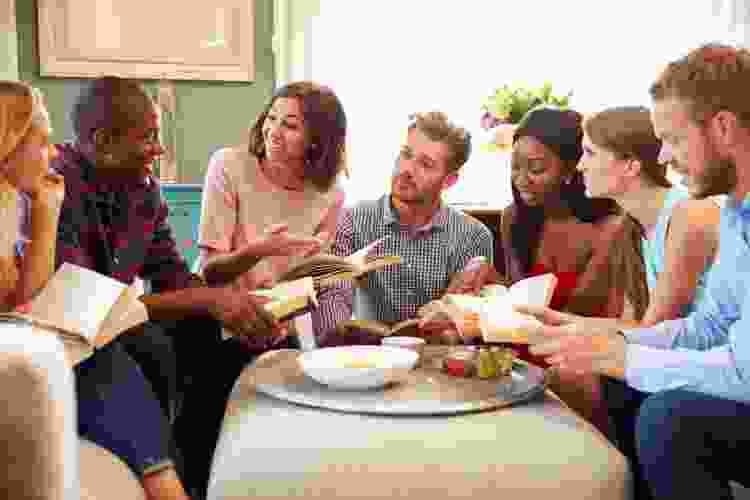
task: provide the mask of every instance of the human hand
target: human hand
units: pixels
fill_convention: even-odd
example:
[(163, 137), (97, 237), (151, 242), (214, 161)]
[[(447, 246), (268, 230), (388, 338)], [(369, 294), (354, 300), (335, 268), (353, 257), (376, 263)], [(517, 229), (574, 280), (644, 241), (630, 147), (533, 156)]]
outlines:
[(289, 334), (264, 306), (270, 299), (252, 294), (247, 291), (228, 286), (215, 289), (215, 301), (212, 307), (212, 315), (230, 329), (240, 335), (253, 337), (258, 336), (280, 337)]
[(418, 325), (420, 336), (436, 341), (436, 343), (454, 345), (470, 342), (471, 340), (481, 336), (481, 331), (478, 324), (478, 315), (461, 311), (449, 311), (447, 307), (426, 314), (420, 321)]
[(459, 294), (478, 295), (482, 287), (489, 283), (499, 283), (500, 279), (493, 265), (488, 262), (486, 258), (481, 255), (470, 260), (461, 272), (457, 273), (452, 279), (445, 293), (450, 294)]
[(327, 233), (321, 233), (317, 236), (309, 237), (298, 236), (289, 233), (287, 224), (277, 224), (270, 227), (266, 233), (262, 241), (263, 253), (267, 256), (301, 256), (305, 257), (313, 255), (319, 252), (324, 242), (327, 237)]
[(529, 327), (528, 336), (531, 354), (542, 356), (546, 356), (546, 361), (562, 371), (572, 371), (578, 374), (596, 373), (624, 379), (626, 348), (626, 339), (620, 332), (616, 323), (605, 318), (588, 318), (566, 313), (562, 313), (548, 308), (532, 306), (517, 306), (515, 311), (532, 316), (541, 322), (540, 326)]
[(64, 199), (65, 191), (64, 176), (57, 174), (49, 173), (41, 176), (27, 188), (22, 190), (22, 193), (27, 196), (33, 206), (45, 207), (58, 214)]

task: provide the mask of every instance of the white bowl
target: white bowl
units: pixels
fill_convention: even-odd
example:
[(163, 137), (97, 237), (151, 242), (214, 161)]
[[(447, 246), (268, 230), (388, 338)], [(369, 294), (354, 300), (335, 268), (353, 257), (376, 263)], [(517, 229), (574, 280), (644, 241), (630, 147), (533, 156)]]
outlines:
[(416, 364), (419, 356), (417, 352), (403, 348), (386, 346), (343, 346), (318, 349), (301, 354), (298, 359), (304, 373), (318, 382), (334, 388), (347, 389), (370, 389), (384, 386), (404, 379)]

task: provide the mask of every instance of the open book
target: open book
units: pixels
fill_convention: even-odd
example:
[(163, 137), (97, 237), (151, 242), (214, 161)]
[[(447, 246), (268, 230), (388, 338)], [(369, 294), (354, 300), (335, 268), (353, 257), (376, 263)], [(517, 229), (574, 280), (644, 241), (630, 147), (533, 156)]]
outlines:
[(548, 307), (557, 284), (557, 278), (552, 274), (545, 274), (524, 279), (508, 287), (500, 285), (489, 285), (484, 287), (479, 296), (459, 295), (446, 294), (441, 300), (432, 302), (422, 307), (418, 313), (422, 317), (428, 319), (451, 319), (462, 333), (470, 333), (463, 329), (472, 330), (478, 329), (486, 343), (528, 343), (528, 329), (540, 324), (535, 318), (514, 311), (515, 305), (534, 305)]
[(267, 297), (272, 300), (264, 305), (265, 308), (279, 321), (291, 319), (299, 314), (303, 314), (313, 307), (317, 307), (318, 303), (313, 278), (309, 276), (292, 281), (283, 282), (270, 289), (258, 289), (251, 292), (256, 295)]
[(357, 319), (346, 320), (338, 323), (337, 328), (347, 331), (355, 331), (359, 330), (382, 337), (395, 336), (417, 336), (417, 330), (419, 322), (419, 318), (402, 321), (391, 326), (383, 322), (375, 320), (355, 320)]
[(0, 317), (23, 319), (30, 322), (36, 332), (57, 334), (74, 355), (74, 365), (92, 353), (94, 349), (106, 345), (120, 334), (148, 320), (148, 314), (145, 306), (138, 298), (142, 291), (137, 283), (129, 286), (91, 270), (65, 262), (50, 279), (48, 283), (27, 306), (23, 307), (24, 312), (2, 313)]
[(370, 255), (370, 252), (385, 239), (381, 238), (375, 241), (358, 251), (346, 257), (342, 257), (329, 254), (319, 254), (302, 260), (278, 278), (280, 282), (291, 281), (305, 277), (312, 277), (317, 288), (329, 286), (341, 281), (352, 281), (368, 273), (390, 265), (399, 264), (402, 260), (400, 256), (388, 255), (384, 256)]

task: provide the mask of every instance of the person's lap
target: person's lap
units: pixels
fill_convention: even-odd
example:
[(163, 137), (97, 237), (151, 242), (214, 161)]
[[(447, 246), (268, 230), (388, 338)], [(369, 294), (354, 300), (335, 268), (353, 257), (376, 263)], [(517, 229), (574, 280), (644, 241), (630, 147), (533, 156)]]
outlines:
[(744, 460), (750, 451), (750, 405), (742, 403), (685, 390), (671, 390), (648, 396), (641, 406), (636, 423), (637, 450), (643, 473), (655, 499), (695, 498), (732, 499), (730, 479), (746, 486), (750, 484)]
[[(228, 398), (241, 371), (257, 357), (260, 353), (249, 351), (238, 338), (229, 338), (216, 344), (213, 349), (204, 351), (204, 371), (194, 377), (185, 395), (183, 408), (175, 424), (175, 432), (179, 446), (183, 454), (185, 481), (189, 488), (201, 495), (205, 494), (215, 447), (219, 436)], [(300, 348), (296, 338), (292, 338), (275, 348)]]
[(115, 342), (99, 350), (75, 368), (75, 373), (78, 425), (78, 433), (88, 440), (110, 451), (124, 461), (138, 477), (172, 465), (170, 447), (171, 434), (168, 422), (152, 390), (135, 361)]

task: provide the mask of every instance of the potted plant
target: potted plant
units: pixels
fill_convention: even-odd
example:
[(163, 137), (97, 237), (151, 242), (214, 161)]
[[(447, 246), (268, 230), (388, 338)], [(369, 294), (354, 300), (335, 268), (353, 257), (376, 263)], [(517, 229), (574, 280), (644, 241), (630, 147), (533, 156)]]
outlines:
[(486, 98), (481, 107), (482, 112), (481, 125), (483, 129), (494, 131), (492, 141), (482, 146), (485, 151), (504, 151), (511, 147), (513, 134), (517, 125), (528, 111), (540, 105), (551, 105), (567, 109), (573, 91), (563, 96), (558, 96), (553, 94), (551, 82), (545, 82), (541, 88), (531, 88), (523, 86), (514, 86), (504, 85), (499, 88), (495, 89), (494, 93)]

